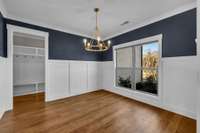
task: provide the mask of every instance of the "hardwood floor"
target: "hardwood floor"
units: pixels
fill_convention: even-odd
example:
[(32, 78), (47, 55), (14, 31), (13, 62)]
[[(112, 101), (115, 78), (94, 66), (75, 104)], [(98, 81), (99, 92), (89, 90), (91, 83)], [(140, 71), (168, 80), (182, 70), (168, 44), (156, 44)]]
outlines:
[(0, 133), (196, 133), (196, 121), (176, 114), (153, 107), (112, 93), (104, 91), (98, 91), (61, 100), (59, 100), (54, 102), (44, 103), (44, 95), (42, 92), (41, 94), (18, 97), (14, 97), (14, 110), (5, 114), (3, 118), (0, 122)]

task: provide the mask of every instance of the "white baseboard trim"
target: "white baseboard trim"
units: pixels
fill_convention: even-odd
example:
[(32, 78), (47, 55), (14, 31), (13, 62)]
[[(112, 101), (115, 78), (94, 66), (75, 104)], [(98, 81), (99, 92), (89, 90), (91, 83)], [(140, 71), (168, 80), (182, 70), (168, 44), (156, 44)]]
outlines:
[(41, 91), (34, 91), (26, 93), (18, 94), (13, 95), (15, 96), (22, 96), (27, 95), (40, 93), (44, 92), (44, 90), (39, 90)]
[(169, 105), (165, 104), (162, 109), (164, 109), (171, 112), (181, 115), (182, 115), (189, 118), (196, 120), (197, 119), (196, 114), (197, 113), (181, 108), (176, 106), (176, 107), (172, 105)]
[(70, 97), (74, 96), (78, 96), (84, 94), (97, 91), (102, 89), (93, 89), (91, 90), (87, 90), (81, 93), (77, 94), (71, 94)]
[(0, 111), (0, 121), (2, 119), (4, 114), (5, 114), (6, 111), (5, 108), (2, 108)]
[(190, 118), (195, 120), (197, 119), (196, 117), (196, 113), (191, 111), (185, 110), (187, 109), (180, 108), (176, 106), (176, 107), (172, 105), (166, 104), (164, 105), (160, 103), (161, 104), (155, 103), (157, 104), (153, 103), (150, 103), (144, 100), (139, 99), (129, 95), (125, 95), (120, 93), (113, 89), (103, 89), (103, 90), (111, 92), (125, 97), (141, 102), (147, 104), (163, 109), (177, 114)]
[(70, 97), (71, 96), (65, 96), (61, 95), (63, 96), (59, 95), (54, 96), (56, 95), (50, 97), (46, 97), (45, 103), (46, 102), (50, 102), (63, 99)]
[(102, 90), (108, 91), (112, 93), (113, 93), (126, 97), (134, 100), (137, 101), (148, 104), (154, 106), (161, 108), (160, 105), (160, 103), (158, 101), (154, 100), (150, 99), (152, 100), (150, 102), (149, 99), (145, 97), (142, 97), (144, 98), (134, 96), (133, 92), (132, 92), (128, 90), (124, 91), (121, 89), (104, 89)]
[(0, 114), (0, 120), (1, 120), (5, 112), (3, 111), (1, 111)]
[(63, 99), (75, 96), (77, 96), (91, 92), (97, 91), (102, 89), (93, 89), (91, 90), (87, 90), (81, 93), (77, 94), (73, 94), (66, 96), (56, 96), (48, 98), (47, 98), (46, 102), (49, 102)]

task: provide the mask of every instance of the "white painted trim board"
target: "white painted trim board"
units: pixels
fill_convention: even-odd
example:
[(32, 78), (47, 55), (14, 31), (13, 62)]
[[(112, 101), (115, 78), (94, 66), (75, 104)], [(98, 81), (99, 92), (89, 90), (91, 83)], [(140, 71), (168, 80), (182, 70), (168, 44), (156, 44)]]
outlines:
[[(45, 41), (45, 92), (49, 92), (48, 91), (46, 86), (48, 86), (48, 52), (49, 54), (48, 47), (49, 43), (48, 42), (49, 38), (49, 34), (48, 32), (38, 31), (40, 30), (35, 30), (18, 26), (14, 26), (14, 25), (7, 24), (7, 28), (8, 32), (7, 31), (8, 37), (7, 35), (8, 43), (8, 58), (9, 76), (9, 81), (10, 85), (8, 89), (10, 94), (10, 96), (8, 100), (10, 104), (8, 105), (7, 106), (6, 110), (12, 110), (13, 108), (13, 50), (14, 44), (13, 38), (14, 32), (18, 32), (28, 34), (39, 36), (40, 36), (44, 37)], [(45, 101), (47, 101), (48, 93), (45, 93)]]

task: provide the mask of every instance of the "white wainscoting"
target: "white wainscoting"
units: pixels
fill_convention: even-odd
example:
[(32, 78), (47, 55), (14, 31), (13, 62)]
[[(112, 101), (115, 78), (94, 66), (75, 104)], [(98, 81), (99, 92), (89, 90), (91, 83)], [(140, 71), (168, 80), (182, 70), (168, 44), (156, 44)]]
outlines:
[(102, 84), (101, 77), (102, 74), (101, 69), (101, 63), (99, 62), (91, 62), (93, 61), (87, 63), (88, 67), (87, 66), (88, 70), (87, 72), (88, 78), (87, 76), (88, 80), (88, 88), (87, 86), (88, 90), (86, 91), (92, 91), (97, 90), (102, 88)]
[(46, 93), (49, 93), (46, 95), (48, 101), (65, 98), (71, 96), (78, 95), (92, 91), (93, 91), (97, 90), (101, 88), (98, 79), (100, 79), (98, 66), (100, 62), (90, 61), (76, 61), (56, 60), (49, 60), (47, 69), (48, 69), (48, 76), (47, 84), (48, 84)]
[(144, 95), (140, 93), (135, 91), (131, 91), (114, 87), (114, 68), (113, 63), (112, 61), (104, 62), (101, 63), (102, 75), (103, 73), (102, 80), (102, 85), (103, 89), (122, 95), (133, 99), (153, 105), (173, 112), (187, 116), (191, 118), (196, 119), (196, 107), (197, 99), (198, 77), (198, 72), (197, 57), (193, 56), (189, 56), (191, 57), (182, 57), (162, 58), (163, 67), (162, 70), (162, 95), (161, 99), (158, 99), (149, 95), (145, 94)]
[(196, 118), (196, 110), (197, 98), (198, 78), (198, 73), (197, 57), (180, 57), (178, 58), (164, 58), (163, 61), (163, 67), (164, 65), (163, 72), (163, 102), (164, 106), (167, 109), (171, 110), (171, 111), (180, 113), (189, 117)]
[(8, 72), (9, 68), (8, 70), (8, 62), (7, 58), (4, 58), (0, 57), (0, 93), (1, 91), (0, 96), (0, 120), (2, 116), (3, 116), (4, 112), (10, 109), (8, 106), (10, 103), (11, 102), (9, 98), (10, 98), (9, 92), (8, 90), (9, 86), (9, 82), (8, 78), (9, 80)]
[(69, 96), (69, 62), (67, 61), (49, 60), (48, 63), (47, 72), (48, 70), (48, 76), (47, 83), (48, 81), (46, 88), (46, 95), (47, 101), (50, 101), (67, 97)]
[(87, 76), (88, 78), (87, 71), (87, 64), (86, 62), (82, 62), (70, 61), (70, 94), (73, 95), (78, 95), (83, 93), (87, 91)]
[[(196, 119), (197, 87), (198, 89), (198, 75), (197, 73), (198, 65), (196, 65), (197, 59), (196, 57), (180, 57), (174, 58), (163, 58), (162, 60), (163, 66), (162, 70), (163, 72), (162, 76), (163, 81), (163, 85), (161, 89), (163, 90), (163, 94), (162, 99), (159, 100), (153, 97), (148, 96), (140, 93), (129, 91), (117, 88), (114, 88), (114, 67), (112, 61), (105, 62), (85, 61), (76, 61), (54, 60), (49, 60), (47, 68), (48, 73), (48, 77), (47, 82), (49, 83), (46, 89), (47, 100), (50, 101), (84, 93), (100, 89), (104, 89), (143, 102), (156, 106)], [(7, 59), (3, 58), (0, 58), (0, 70), (2, 75), (5, 75), (0, 77), (0, 89), (2, 93), (0, 93), (0, 116), (6, 111), (10, 109), (7, 105), (11, 105), (10, 102), (10, 92), (6, 92), (5, 88), (9, 88), (9, 77), (6, 76), (9, 71)]]

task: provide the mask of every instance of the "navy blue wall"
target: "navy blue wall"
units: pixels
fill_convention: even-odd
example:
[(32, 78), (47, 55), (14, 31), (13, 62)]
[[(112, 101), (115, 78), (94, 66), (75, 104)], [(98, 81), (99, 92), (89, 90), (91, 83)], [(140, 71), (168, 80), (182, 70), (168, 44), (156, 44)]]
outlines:
[(88, 52), (84, 50), (83, 45), (83, 39), (84, 37), (76, 35), (70, 34), (63, 32), (50, 29), (38, 26), (25, 23), (13, 20), (8, 19), (4, 19), (7, 24), (10, 24), (24, 27), (39, 30), (49, 32), (49, 59), (53, 59), (70, 60), (76, 60), (95, 61), (101, 61), (102, 54), (100, 53)]
[[(187, 56), (197, 55), (196, 54), (196, 46), (195, 42), (196, 34), (196, 9), (192, 9), (192, 10), (176, 15), (171, 17), (152, 24), (143, 27), (126, 33), (118, 36), (111, 39), (113, 45), (116, 45), (147, 37), (159, 34), (163, 34), (162, 56), (165, 57)], [(102, 59), (104, 61), (108, 61), (112, 60), (112, 49), (110, 49), (110, 50), (104, 53), (103, 52)]]
[(5, 57), (6, 57), (7, 53), (5, 42), (4, 36), (5, 37), (4, 35), (6, 34), (4, 34), (5, 30), (5, 25), (4, 21), (3, 16), (0, 11), (0, 56)]

